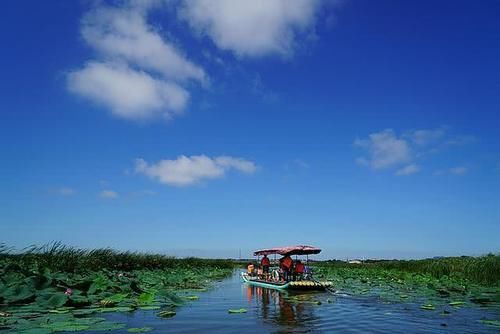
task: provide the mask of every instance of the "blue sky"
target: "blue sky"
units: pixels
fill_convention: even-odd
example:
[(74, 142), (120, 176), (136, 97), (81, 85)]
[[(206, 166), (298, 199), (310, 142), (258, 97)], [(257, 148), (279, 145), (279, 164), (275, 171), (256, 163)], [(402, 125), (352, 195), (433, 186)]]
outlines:
[(18, 1), (2, 4), (1, 25), (0, 138), (0, 241), (19, 248), (56, 240), (79, 247), (109, 247), (185, 255), (234, 257), (260, 247), (304, 243), (324, 248), (324, 257), (420, 257), (440, 255), (482, 254), (500, 249), (500, 136), (499, 132), (500, 86), (500, 4), (496, 1), (294, 1), (267, 1), (250, 3), (223, 1), (151, 1), (54, 1), (48, 2)]

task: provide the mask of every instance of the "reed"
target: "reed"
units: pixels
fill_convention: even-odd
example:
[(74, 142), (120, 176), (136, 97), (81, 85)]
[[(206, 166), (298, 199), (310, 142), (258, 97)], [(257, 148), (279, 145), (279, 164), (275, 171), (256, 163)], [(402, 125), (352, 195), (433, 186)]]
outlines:
[(0, 245), (0, 266), (15, 265), (27, 270), (48, 269), (54, 272), (63, 272), (72, 273), (104, 270), (123, 271), (164, 269), (209, 267), (221, 269), (231, 269), (235, 267), (235, 263), (229, 260), (192, 258), (177, 258), (167, 255), (125, 251), (119, 251), (107, 248), (97, 249), (81, 249), (64, 245), (59, 242), (55, 242), (41, 246), (31, 246), (20, 251), (17, 251), (5, 245)]
[(327, 261), (327, 265), (339, 268), (360, 269), (381, 269), (417, 273), (428, 274), (436, 278), (448, 277), (450, 278), (465, 279), (480, 284), (487, 285), (500, 286), (500, 255), (488, 254), (488, 255), (477, 257), (471, 257), (467, 256), (438, 258), (417, 260), (391, 260), (367, 261), (361, 264), (350, 264), (339, 261)]

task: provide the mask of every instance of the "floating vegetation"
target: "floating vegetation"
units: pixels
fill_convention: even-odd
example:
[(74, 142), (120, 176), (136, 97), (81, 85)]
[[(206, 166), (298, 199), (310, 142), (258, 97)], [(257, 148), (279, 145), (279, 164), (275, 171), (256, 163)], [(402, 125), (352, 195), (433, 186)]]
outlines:
[(437, 308), (434, 305), (430, 304), (427, 304), (420, 306), (420, 309), (425, 310), (434, 310)]
[[(164, 307), (169, 308), (157, 314), (161, 317), (170, 317), (176, 314), (173, 309), (191, 300), (197, 300), (198, 296), (190, 295), (183, 298), (178, 295), (178, 291), (184, 291), (205, 289), (213, 282), (231, 274), (234, 264), (226, 260), (180, 259), (159, 255), (112, 251), (108, 249), (94, 250), (83, 250), (65, 247), (59, 244), (30, 248), (24, 252), (15, 254), (5, 247), (0, 249), (0, 330), (5, 330), (9, 333), (39, 334), (60, 332), (93, 331), (107, 331), (124, 328), (124, 324), (106, 321), (97, 315), (112, 312), (132, 312), (136, 310), (158, 310)], [(142, 332), (149, 331), (141, 327)]]
[(151, 327), (143, 327), (139, 328), (129, 328), (127, 331), (131, 333), (143, 333), (152, 331), (154, 329)]
[(199, 298), (199, 296), (195, 295), (189, 295), (191, 296), (187, 296), (183, 297), (189, 300), (198, 300)]
[[(347, 294), (378, 298), (383, 302), (396, 303), (431, 304), (437, 306), (450, 306), (457, 308), (476, 305), (500, 308), (500, 280), (493, 283), (478, 283), (478, 281), (487, 282), (492, 281), (485, 278), (472, 280), (465, 277), (461, 268), (457, 273), (445, 271), (450, 275), (437, 275), (441, 271), (437, 269), (447, 265), (463, 263), (464, 265), (469, 264), (469, 268), (473, 267), (471, 263), (481, 263), (491, 277), (498, 277), (497, 273), (500, 269), (500, 256), (488, 256), (479, 258), (458, 258), (412, 261), (384, 261), (372, 263), (356, 264), (350, 264), (330, 261), (326, 262), (315, 263), (315, 275), (325, 278), (333, 282), (335, 289)], [(434, 262), (434, 273), (431, 273), (429, 268)], [(415, 272), (421, 268), (424, 272)], [(473, 276), (469, 271), (468, 276)]]
[(500, 327), (500, 320), (495, 320), (483, 319), (479, 321), (484, 324), (489, 326)]
[(229, 308), (228, 313), (232, 314), (245, 313), (247, 312), (247, 309), (243, 308), (239, 308), (241, 309), (230, 309)]
[(164, 310), (166, 311), (162, 311), (158, 313), (157, 312), (157, 316), (163, 318), (168, 318), (172, 317), (176, 315), (176, 312), (171, 310)]

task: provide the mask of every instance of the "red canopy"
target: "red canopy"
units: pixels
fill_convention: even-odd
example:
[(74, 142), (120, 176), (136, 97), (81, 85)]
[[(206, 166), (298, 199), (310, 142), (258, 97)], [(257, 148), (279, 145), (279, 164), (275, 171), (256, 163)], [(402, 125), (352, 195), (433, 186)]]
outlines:
[(302, 245), (292, 246), (273, 248), (258, 250), (254, 252), (254, 256), (267, 255), (273, 254), (286, 255), (300, 255), (317, 254), (321, 252), (321, 249), (315, 247)]

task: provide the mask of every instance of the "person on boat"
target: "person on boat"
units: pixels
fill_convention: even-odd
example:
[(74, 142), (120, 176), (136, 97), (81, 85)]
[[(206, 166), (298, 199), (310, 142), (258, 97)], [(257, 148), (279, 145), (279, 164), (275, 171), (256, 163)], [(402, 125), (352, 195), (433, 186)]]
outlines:
[(299, 279), (302, 278), (302, 277), (305, 272), (305, 265), (299, 260), (297, 260), (295, 266), (295, 279)]
[(264, 279), (264, 274), (262, 266), (257, 266), (257, 277), (260, 279)]
[(261, 261), (261, 266), (263, 270), (264, 275), (268, 275), (269, 274), (270, 262), (269, 257), (268, 259), (267, 255), (264, 255), (264, 256)]
[(247, 272), (249, 276), (253, 276), (254, 272), (254, 267), (253, 263), (249, 262), (249, 264), (247, 266)]
[(284, 276), (284, 280), (286, 281), (290, 280), (291, 276), (292, 269), (293, 265), (293, 261), (290, 255), (286, 255), (280, 260), (281, 264), (281, 267), (283, 271)]

